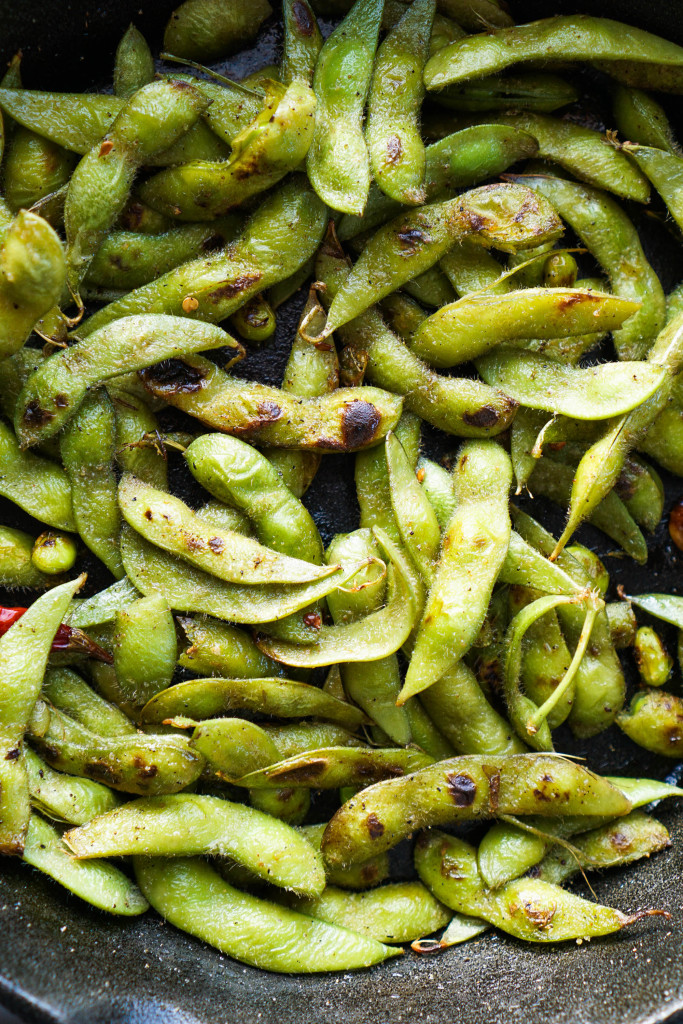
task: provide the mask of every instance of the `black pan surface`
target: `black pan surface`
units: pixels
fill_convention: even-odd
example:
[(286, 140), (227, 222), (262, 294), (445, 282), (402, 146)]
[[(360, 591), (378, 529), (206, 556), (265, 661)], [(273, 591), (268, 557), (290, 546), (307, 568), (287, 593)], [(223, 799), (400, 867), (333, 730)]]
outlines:
[[(631, 868), (593, 880), (598, 900), (629, 910), (655, 906), (671, 911), (671, 920), (648, 919), (618, 935), (586, 944), (538, 948), (491, 934), (432, 959), (410, 954), (366, 972), (305, 977), (270, 975), (236, 963), (161, 921), (154, 913), (126, 922), (94, 911), (23, 864), (4, 858), (0, 866), (0, 1003), (35, 1024), (301, 1024), (518, 1024), (660, 1024), (683, 1020), (683, 950), (680, 937), (683, 906), (683, 808), (661, 808), (658, 814), (672, 831), (673, 849)], [(0, 0), (0, 58), (7, 59), (20, 47), (24, 52), (23, 75), (28, 87), (65, 90), (90, 88), (110, 77), (116, 43), (131, 18), (156, 47), (173, 1), (109, 0), (105, 3)], [(600, 0), (545, 3), (511, 0), (512, 12), (518, 21), (576, 10), (619, 18), (683, 42), (682, 0)], [(670, 543), (664, 523), (651, 541), (651, 557), (645, 570), (614, 554), (604, 536), (586, 527), (578, 535), (605, 557), (614, 585), (622, 582), (631, 594), (649, 590), (680, 592), (683, 555)], [(306, 500), (327, 542), (335, 531), (352, 529), (358, 524), (350, 458), (328, 457)], [(583, 746), (562, 736), (558, 748), (587, 755), (592, 767), (620, 774), (647, 774), (676, 780), (680, 766), (640, 751), (615, 729)], [(239, 373), (279, 385), (302, 301), (296, 298), (280, 313), (275, 343), (243, 363)], [(666, 228), (641, 211), (634, 211), (650, 257), (667, 291), (683, 277), (683, 252)], [(275, 21), (264, 28), (256, 48), (225, 65), (230, 75), (239, 76), (276, 58), (281, 33)], [(36, 527), (12, 505), (0, 505), (2, 522), (26, 528)], [(556, 532), (562, 523), (559, 510), (535, 502), (534, 511)], [(454, 448), (453, 441), (431, 433), (426, 444), (437, 455)], [(683, 492), (683, 482), (667, 476), (667, 509)], [(93, 590), (109, 582), (83, 557)], [(188, 482), (176, 471), (174, 485), (188, 494)]]

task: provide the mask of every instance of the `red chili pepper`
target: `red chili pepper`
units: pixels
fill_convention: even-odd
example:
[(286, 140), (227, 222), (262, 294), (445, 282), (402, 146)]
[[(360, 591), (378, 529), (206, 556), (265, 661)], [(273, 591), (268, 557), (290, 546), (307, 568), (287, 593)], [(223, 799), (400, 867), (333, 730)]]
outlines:
[[(110, 664), (114, 661), (112, 657), (91, 639), (80, 629), (61, 624), (56, 633), (51, 646), (51, 651), (78, 651), (92, 658)], [(4, 635), (9, 629), (26, 611), (26, 607), (12, 607), (0, 606), (0, 636)]]

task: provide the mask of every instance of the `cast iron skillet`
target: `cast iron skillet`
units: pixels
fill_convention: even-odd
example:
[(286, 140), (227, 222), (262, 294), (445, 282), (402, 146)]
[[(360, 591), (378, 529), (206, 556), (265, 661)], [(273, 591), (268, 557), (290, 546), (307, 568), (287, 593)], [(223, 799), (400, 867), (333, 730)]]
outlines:
[[(75, 1024), (276, 1024), (391, 1024), (420, 1021), (424, 1024), (511, 1024), (522, 1021), (538, 1024), (638, 1024), (683, 1021), (683, 954), (679, 937), (683, 904), (683, 808), (661, 808), (660, 816), (672, 831), (673, 849), (637, 866), (593, 880), (598, 899), (626, 909), (654, 906), (669, 909), (672, 920), (649, 919), (618, 935), (589, 944), (538, 948), (491, 935), (432, 959), (408, 955), (366, 972), (305, 977), (272, 975), (242, 966), (164, 923), (153, 913), (126, 922), (94, 911), (23, 864), (4, 858), (0, 867), (0, 1001), (28, 1022)], [(23, 47), (25, 81), (29, 87), (68, 90), (89, 87), (110, 77), (115, 44), (132, 17), (156, 48), (174, 0), (111, 0), (93, 7), (84, 0), (35, 0), (30, 4), (1, 0), (3, 61)], [(661, 33), (683, 44), (679, 0), (572, 0), (547, 4), (510, 0), (517, 21), (574, 10), (610, 15)], [(327, 542), (334, 531), (352, 529), (358, 524), (350, 458), (327, 457), (307, 500)], [(557, 748), (589, 755), (591, 767), (618, 773), (676, 777), (676, 765), (638, 750), (615, 729), (582, 747), (563, 736)], [(664, 526), (659, 527), (646, 571), (612, 555), (606, 560), (615, 583), (622, 581), (630, 592), (678, 590), (683, 557), (670, 543)], [(683, 260), (679, 243), (642, 211), (636, 211), (650, 256), (668, 290), (683, 277)], [(296, 300), (280, 315), (276, 343), (247, 362), (240, 372), (279, 384), (300, 305)], [(274, 23), (265, 27), (256, 50), (226, 65), (232, 75), (242, 74), (275, 58), (280, 35)], [(13, 505), (0, 508), (1, 522), (36, 529)], [(606, 556), (612, 547), (595, 531), (585, 528), (579, 536)], [(667, 478), (668, 507), (683, 491), (683, 482)], [(427, 444), (438, 454), (454, 446), (432, 432)], [(562, 520), (557, 512), (545, 507), (543, 520), (556, 531)], [(85, 558), (93, 587), (107, 582)], [(175, 472), (174, 486), (187, 491), (187, 481)]]

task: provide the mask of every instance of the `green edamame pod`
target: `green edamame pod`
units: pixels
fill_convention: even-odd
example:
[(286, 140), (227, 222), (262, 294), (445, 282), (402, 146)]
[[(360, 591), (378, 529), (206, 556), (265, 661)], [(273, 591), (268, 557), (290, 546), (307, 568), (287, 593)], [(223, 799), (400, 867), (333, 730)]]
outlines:
[(364, 893), (352, 893), (330, 886), (316, 899), (297, 899), (288, 903), (296, 910), (311, 917), (346, 927), (385, 943), (396, 944), (417, 940), (445, 926), (452, 916), (450, 911), (436, 900), (422, 883), (415, 881), (388, 884)]
[(368, 114), (365, 135), (372, 173), (381, 190), (391, 198), (401, 203), (418, 204), (424, 200), (425, 152), (419, 129), (419, 114), (424, 94), (422, 74), (428, 55), (430, 38), (435, 9), (435, 0), (416, 0), (408, 6), (404, 15), (390, 31), (379, 48), (374, 65), (368, 100)]
[(22, 749), (24, 735), (40, 689), (52, 641), (73, 595), (84, 582), (86, 577), (82, 576), (75, 581), (62, 584), (39, 598), (10, 628), (0, 640), (0, 664), (3, 680), (3, 697), (0, 718), (0, 739), (2, 755), (0, 761), (0, 850), (7, 854), (22, 854), (30, 814), (28, 780)]
[[(382, 446), (378, 446), (373, 450), (359, 454), (355, 461), (355, 481), (358, 501), (361, 513), (360, 518), (361, 528), (378, 526), (385, 531), (396, 544), (400, 544), (400, 536), (391, 505), (388, 470), (385, 451)], [(417, 461), (420, 436), (420, 422), (417, 416), (411, 413), (404, 413), (394, 429), (412, 465)]]
[(232, 139), (232, 152), (228, 162), (198, 161), (163, 170), (140, 186), (139, 194), (143, 202), (170, 218), (186, 221), (205, 221), (220, 216), (277, 183), (288, 173), (297, 169), (305, 158), (311, 144), (314, 125), (315, 95), (306, 83), (296, 80), (285, 90), (274, 85), (266, 91), (266, 103), (253, 122)]
[[(562, 225), (547, 203), (536, 202), (527, 190), (515, 190), (504, 184), (495, 184), (475, 189), (456, 199), (423, 207), (393, 219), (371, 238), (331, 305), (325, 331), (326, 335), (352, 320), (393, 290), (433, 266), (456, 242), (468, 237), (483, 245), (496, 247), (508, 251), (523, 250), (542, 242), (555, 240), (562, 232)], [(523, 205), (524, 217), (517, 216)]]
[(54, 578), (39, 569), (32, 560), (32, 553), (35, 539), (25, 532), (6, 527), (0, 526), (0, 585), (7, 588), (22, 587), (28, 587), (36, 589), (45, 589), (54, 585)]
[(525, 878), (510, 882), (498, 890), (487, 892), (477, 867), (475, 848), (461, 839), (434, 831), (421, 837), (416, 850), (415, 861), (419, 876), (437, 898), (457, 912), (477, 915), (517, 938), (533, 942), (553, 942), (589, 938), (612, 933), (639, 919), (641, 914), (629, 916), (615, 909), (587, 901), (548, 882), (533, 878)]
[(202, 860), (177, 858), (167, 862), (162, 858), (135, 858), (136, 879), (152, 906), (167, 920), (176, 926), (215, 946), (235, 959), (270, 971), (310, 973), (366, 967), (395, 955), (398, 951), (367, 937), (337, 926), (318, 921), (233, 888)]
[(167, 313), (215, 322), (222, 321), (255, 295), (295, 273), (313, 254), (323, 236), (327, 223), (326, 208), (313, 191), (304, 176), (296, 175), (261, 204), (249, 220), (243, 233), (227, 251), (193, 260), (183, 265), (105, 307), (79, 326), (79, 336), (83, 337), (119, 317), (141, 312)]
[(254, 624), (269, 623), (287, 616), (321, 599), (354, 576), (360, 566), (356, 563), (342, 567), (321, 580), (303, 584), (264, 584), (260, 586), (227, 583), (217, 577), (194, 567), (148, 542), (126, 525), (121, 533), (121, 552), (126, 572), (137, 589), (146, 596), (160, 593), (174, 610), (207, 614), (230, 621)]
[(309, 750), (325, 747), (364, 747), (363, 741), (342, 727), (333, 723), (317, 721), (279, 725), (263, 724), (262, 729), (275, 745), (280, 757), (285, 759)]
[(0, 493), (38, 519), (57, 529), (75, 531), (70, 483), (64, 471), (53, 462), (31, 452), (22, 451), (12, 428), (0, 420)]
[(323, 43), (322, 37), (314, 14), (306, 0), (286, 0), (283, 5), (284, 45), (280, 73), (280, 81), (287, 85), (296, 80), (301, 80), (311, 85), (320, 50)]
[(363, 789), (366, 785), (385, 779), (395, 778), (424, 768), (434, 762), (425, 752), (413, 749), (332, 747), (309, 751), (249, 773), (233, 782), (237, 785), (252, 788), (280, 788), (290, 786), (301, 786), (314, 789), (336, 789), (346, 786)]
[(303, 895), (316, 896), (323, 890), (325, 882), (321, 858), (295, 829), (254, 809), (215, 797), (190, 794), (176, 794), (172, 796), (146, 798), (133, 801), (66, 834), (65, 841), (78, 858), (109, 857), (129, 854), (161, 856), (182, 856), (205, 854), (228, 856), (252, 870), (260, 878)]
[(633, 646), (637, 629), (637, 624), (635, 616), (629, 602), (609, 602), (605, 606), (612, 642), (615, 649), (620, 649)]
[(145, 912), (150, 906), (136, 885), (121, 871), (113, 865), (102, 861), (79, 862), (72, 857), (57, 830), (38, 815), (32, 814), (29, 823), (22, 857), (24, 861), (52, 878), (71, 892), (99, 909), (118, 915), (135, 916)]
[(652, 534), (663, 517), (665, 496), (663, 484), (659, 475), (654, 468), (632, 453), (627, 457), (622, 471), (614, 486), (616, 492), (625, 504), (634, 520)]
[[(348, 869), (332, 869), (325, 865), (326, 877), (329, 885), (337, 886), (343, 889), (362, 890), (371, 888), (386, 880), (390, 871), (389, 858), (387, 854), (381, 854), (361, 864), (356, 865)], [(319, 850), (326, 823), (301, 826), (299, 830), (314, 847)]]
[(261, 543), (277, 551), (317, 564), (322, 563), (322, 543), (313, 519), (298, 499), (290, 492), (268, 460), (251, 446), (236, 438), (218, 434), (207, 434), (194, 441), (183, 454), (195, 479), (218, 499), (243, 511), (251, 520)]
[(142, 795), (175, 793), (185, 788), (198, 778), (204, 766), (203, 760), (190, 747), (186, 738), (178, 735), (133, 734), (129, 735), (99, 736), (55, 708), (43, 704), (29, 724), (31, 740), (46, 761), (54, 767), (70, 774), (102, 781), (112, 788), (120, 791)]
[(660, 690), (651, 689), (645, 692), (636, 693), (629, 708), (621, 713), (616, 720), (618, 725), (627, 736), (641, 747), (666, 757), (679, 758), (683, 745), (683, 700), (677, 696)]
[(663, 65), (676, 71), (683, 67), (683, 48), (656, 36), (618, 21), (583, 15), (568, 15), (552, 17), (488, 34), (483, 33), (454, 42), (432, 57), (425, 70), (425, 82), (428, 89), (437, 89), (453, 82), (461, 82), (499, 72), (514, 64), (532, 61), (615, 61), (617, 68), (622, 61), (647, 65)]
[(631, 88), (615, 83), (612, 90), (613, 104), (613, 113), (618, 131), (627, 141), (678, 154), (679, 150), (666, 114), (661, 106), (652, 96), (640, 89)]
[(119, 803), (119, 798), (111, 789), (95, 781), (75, 778), (55, 771), (50, 767), (30, 748), (26, 746), (24, 753), (31, 803), (43, 816), (75, 825), (80, 825), (115, 808)]
[(177, 656), (177, 641), (173, 617), (168, 606), (162, 597), (150, 596), (137, 600), (115, 614), (114, 666), (118, 683), (123, 694), (129, 702), (135, 705), (143, 705), (158, 692), (169, 686), (175, 667)]
[(164, 50), (174, 55), (209, 62), (218, 58), (223, 58), (243, 48), (255, 39), (261, 24), (273, 12), (269, 0), (256, 0), (248, 10), (237, 0), (185, 0), (171, 15), (164, 31)]
[(146, 435), (155, 435), (158, 431), (158, 426), (155, 416), (142, 400), (129, 392), (119, 390), (113, 381), (107, 388), (114, 409), (116, 430), (116, 461), (122, 470), (132, 474), (160, 490), (167, 489), (167, 461), (161, 449), (141, 444)]
[(656, 632), (650, 626), (641, 626), (637, 631), (634, 646), (635, 657), (643, 683), (648, 686), (662, 686), (670, 676), (673, 665), (673, 661)]
[(43, 698), (84, 727), (103, 736), (113, 736), (134, 735), (137, 731), (132, 722), (115, 706), (95, 692), (77, 673), (68, 668), (48, 669), (42, 691)]
[[(383, 781), (367, 788), (340, 808), (328, 824), (321, 848), (325, 862), (335, 866), (353, 864), (395, 846), (401, 839), (417, 829), (488, 817), (498, 814), (540, 814), (552, 818), (568, 814), (623, 815), (631, 809), (631, 803), (619, 789), (582, 766), (558, 757), (538, 754), (518, 754), (499, 757), (467, 755), (440, 762), (400, 779)], [(490, 803), (491, 785), (495, 788), (497, 799)]]
[(276, 321), (273, 309), (263, 295), (256, 295), (234, 313), (230, 319), (231, 324), (240, 336), (246, 341), (258, 345), (268, 340), (274, 333), (276, 329)]
[(385, 445), (392, 507), (402, 540), (411, 557), (418, 568), (426, 585), (430, 586), (434, 574), (435, 560), (439, 549), (441, 537), (439, 524), (434, 511), (418, 480), (402, 446), (394, 434), (389, 433)]
[(631, 596), (627, 598), (632, 604), (653, 616), (675, 626), (679, 629), (683, 629), (683, 598), (673, 595), (650, 593)]
[(185, 352), (199, 351), (226, 345), (234, 348), (238, 344), (221, 329), (210, 324), (188, 323), (179, 318), (161, 315), (127, 317), (119, 322), (103, 328), (88, 339), (68, 348), (62, 349), (43, 362), (29, 378), (20, 395), (15, 416), (19, 438), (23, 445), (34, 444), (57, 433), (77, 411), (88, 389), (123, 372), (141, 368)]
[(449, 473), (439, 465), (431, 460), (421, 456), (418, 461), (417, 477), (424, 489), (436, 514), (441, 530), (445, 531), (455, 511), (455, 505), (456, 501), (453, 489), (453, 479)]
[(60, 449), (65, 470), (70, 481), (74, 518), (80, 537), (118, 579), (124, 575), (118, 544), (121, 520), (117, 499), (116, 481), (114, 470), (115, 434), (116, 430), (114, 408), (106, 393), (103, 391), (86, 397), (62, 434)]
[(226, 505), (216, 500), (212, 500), (201, 506), (198, 512), (201, 518), (212, 525), (239, 533), (248, 537), (254, 537), (254, 531), (250, 522), (247, 517), (236, 509)]
[(131, 603), (138, 595), (136, 590), (126, 577), (100, 592), (85, 600), (74, 599), (65, 617), (65, 623), (77, 628), (86, 629), (90, 627), (112, 622), (117, 611)]
[(180, 654), (178, 664), (200, 675), (210, 675), (235, 678), (275, 677), (286, 673), (285, 668), (259, 651), (248, 633), (230, 624), (207, 618), (199, 619), (180, 617), (178, 621), (191, 645)]
[[(75, 294), (95, 253), (125, 206), (135, 173), (151, 154), (168, 148), (190, 128), (208, 105), (208, 100), (190, 85), (170, 80), (153, 82), (139, 90), (128, 100), (102, 142), (90, 150), (75, 169), (67, 191), (64, 214), (67, 239), (67, 282)], [(153, 117), (154, 131), (150, 133), (149, 116)], [(100, 200), (96, 203), (92, 202), (95, 196)]]
[(316, 64), (313, 85), (318, 104), (316, 108), (314, 133), (307, 160), (307, 171), (313, 187), (322, 200), (334, 210), (361, 215), (365, 207), (370, 184), (370, 160), (361, 125), (364, 106), (369, 87), (383, 10), (384, 0), (356, 0), (351, 12), (324, 43)]
[(569, 225), (607, 274), (612, 292), (622, 298), (641, 302), (641, 308), (612, 337), (620, 359), (643, 359), (664, 325), (665, 303), (662, 286), (644, 254), (637, 231), (620, 206), (608, 196), (587, 186), (548, 175), (545, 167), (543, 174), (527, 176), (514, 176), (513, 180), (523, 181), (550, 201), (564, 221)]
[(141, 287), (186, 262), (233, 241), (237, 234), (238, 220), (231, 216), (206, 224), (184, 225), (154, 234), (146, 234), (130, 231), (116, 231), (109, 234), (97, 251), (89, 267), (85, 285), (94, 285), (107, 288), (130, 289)]
[(480, 630), (496, 579), (506, 555), (510, 534), (508, 499), (512, 473), (509, 456), (492, 441), (467, 442), (462, 446), (454, 473), (456, 508), (443, 539), (441, 555), (425, 606), (405, 682), (399, 698), (401, 702), (430, 686), (463, 656)]
[[(75, 164), (75, 158), (71, 153), (47, 139), (21, 126), (16, 126), (4, 162), (4, 193), (9, 208), (16, 213), (19, 209), (31, 207), (40, 200), (51, 195), (68, 183)], [(52, 212), (43, 211), (42, 215), (52, 222)]]
[(136, 26), (131, 23), (122, 38), (117, 48), (113, 76), (114, 94), (125, 100), (129, 99), (134, 93), (154, 79), (155, 71), (154, 61), (147, 42)]
[(281, 679), (223, 679), (209, 678), (184, 681), (173, 686), (152, 698), (141, 712), (141, 721), (145, 723), (161, 723), (172, 717), (188, 717), (199, 720), (236, 711), (284, 718), (315, 717), (334, 722), (352, 731), (368, 721), (360, 709), (309, 684)]
[(556, 75), (544, 73), (523, 74), (487, 77), (447, 86), (443, 89), (433, 93), (433, 99), (440, 105), (461, 112), (475, 112), (493, 110), (525, 110), (550, 113), (579, 99), (578, 90), (569, 82)]
[(683, 158), (677, 154), (646, 146), (625, 143), (623, 148), (651, 182), (663, 200), (679, 228), (683, 227), (683, 204), (680, 197), (681, 188), (683, 184)]

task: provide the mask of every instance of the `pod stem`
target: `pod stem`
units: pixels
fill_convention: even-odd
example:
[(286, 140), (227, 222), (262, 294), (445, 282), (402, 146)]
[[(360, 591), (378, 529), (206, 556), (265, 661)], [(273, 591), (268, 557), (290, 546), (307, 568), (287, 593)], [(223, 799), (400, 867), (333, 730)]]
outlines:
[(586, 651), (599, 609), (595, 601), (587, 609), (578, 643), (571, 662), (563, 678), (553, 692), (532, 716), (529, 724), (536, 728), (544, 721), (562, 698), (573, 681)]
[(216, 71), (202, 64), (186, 58), (179, 57), (168, 52), (161, 52), (160, 57), (162, 60), (179, 64), (193, 69), (202, 73), (251, 97), (262, 98), (262, 93), (250, 89), (237, 82), (230, 79)]

